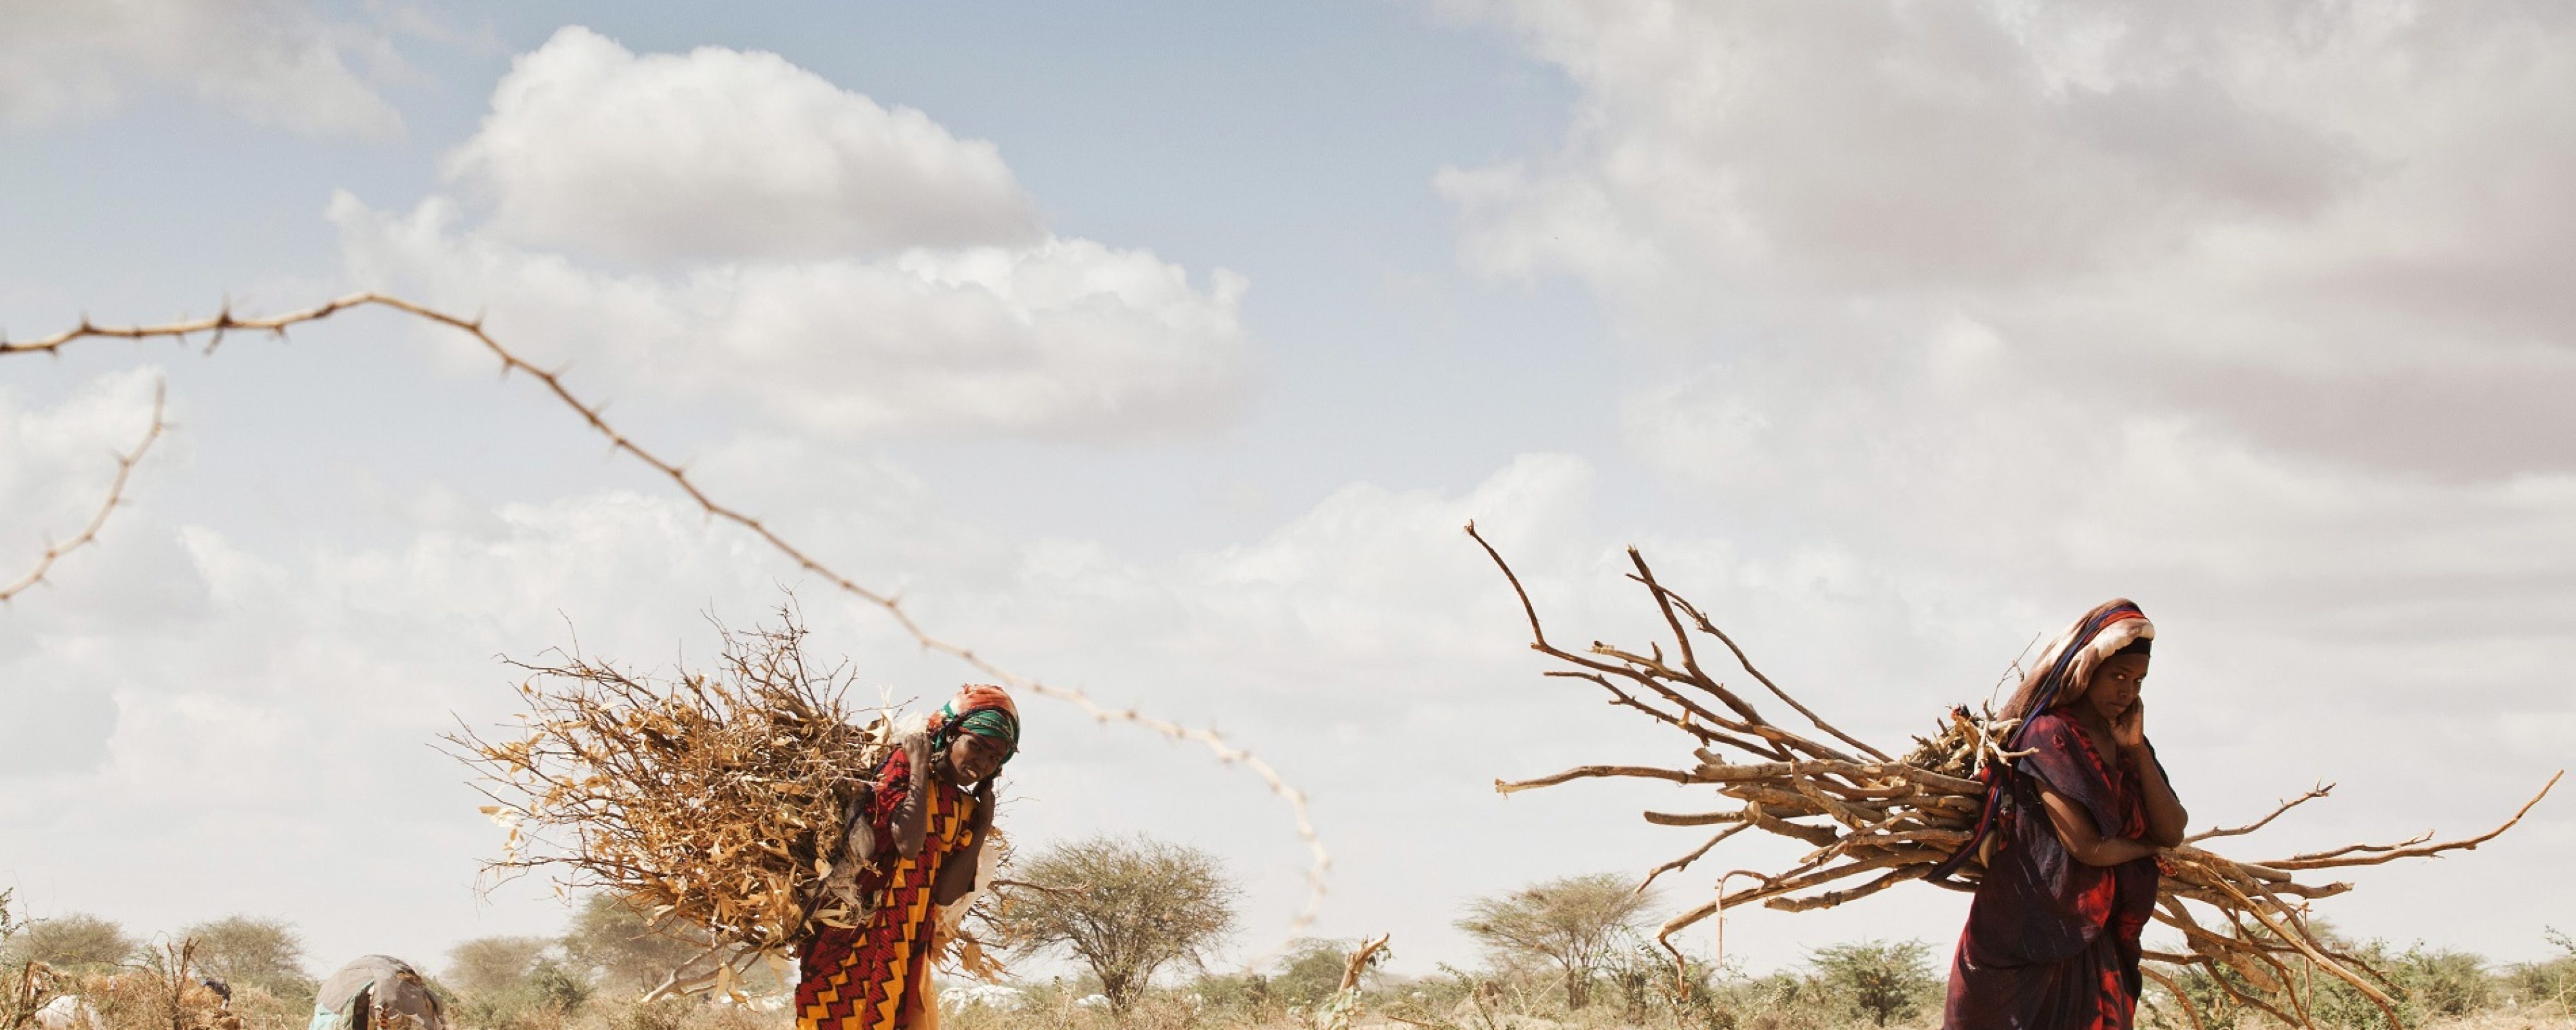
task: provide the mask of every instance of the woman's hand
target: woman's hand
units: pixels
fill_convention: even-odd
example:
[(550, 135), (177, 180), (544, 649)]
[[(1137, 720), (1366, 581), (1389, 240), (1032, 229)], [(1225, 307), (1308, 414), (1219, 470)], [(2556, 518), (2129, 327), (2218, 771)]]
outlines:
[(2143, 800), (2149, 842), (2168, 848), (2180, 846), (2184, 841), (2189, 814), (2175, 795), (2162, 767), (2147, 744), (2144, 726), (2144, 700), (2136, 700), (2112, 724), (2113, 737), (2120, 750), (2133, 761), (2144, 789)]
[(2134, 701), (2112, 724), (2112, 734), (2116, 745), (2122, 750), (2135, 751), (2145, 748), (2144, 713), (2144, 702), (2141, 698)]

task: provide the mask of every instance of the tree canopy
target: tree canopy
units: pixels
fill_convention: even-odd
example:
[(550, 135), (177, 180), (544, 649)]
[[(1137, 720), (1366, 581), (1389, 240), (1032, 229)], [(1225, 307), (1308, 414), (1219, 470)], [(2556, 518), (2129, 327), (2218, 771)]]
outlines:
[(1124, 1014), (1160, 970), (1182, 961), (1199, 967), (1234, 928), (1237, 888), (1216, 856), (1197, 848), (1141, 837), (1098, 836), (1049, 847), (1015, 868), (1028, 887), (1015, 890), (1001, 925), (1015, 949), (1032, 953), (1056, 948), (1068, 952), (1092, 970), (1114, 1010)]
[(92, 970), (125, 963), (140, 949), (140, 942), (126, 934), (119, 924), (98, 916), (76, 913), (31, 921), (9, 942), (5, 960), (14, 964), (34, 961), (62, 971)]
[(1553, 879), (1500, 896), (1472, 900), (1456, 926), (1475, 937), (1493, 957), (1505, 963), (1538, 959), (1555, 964), (1563, 973), (1568, 1006), (1579, 1009), (1588, 1004), (1591, 979), (1651, 903), (1651, 896), (1637, 892), (1623, 876), (1603, 873)]
[(221, 979), (234, 986), (255, 986), (282, 996), (295, 996), (309, 991), (314, 984), (302, 966), (305, 958), (303, 943), (290, 924), (280, 919), (236, 915), (190, 926), (181, 935), (195, 942), (196, 967), (205, 974)]

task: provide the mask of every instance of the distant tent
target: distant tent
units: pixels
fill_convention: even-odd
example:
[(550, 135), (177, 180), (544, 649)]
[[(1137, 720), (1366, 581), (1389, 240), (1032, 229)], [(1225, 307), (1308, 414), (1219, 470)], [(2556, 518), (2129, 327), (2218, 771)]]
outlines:
[(368, 955), (352, 961), (323, 981), (316, 993), (316, 1008), (309, 1030), (445, 1030), (442, 1009), (423, 976), (405, 962), (388, 956)]

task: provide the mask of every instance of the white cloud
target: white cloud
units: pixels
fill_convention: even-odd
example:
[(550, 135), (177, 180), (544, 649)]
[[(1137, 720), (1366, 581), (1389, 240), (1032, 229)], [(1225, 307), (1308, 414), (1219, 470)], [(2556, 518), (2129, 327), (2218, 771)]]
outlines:
[(447, 158), (447, 176), (494, 200), (492, 229), (515, 242), (596, 252), (627, 259), (844, 257), (930, 247), (1032, 243), (1043, 237), (1033, 205), (989, 141), (958, 139), (917, 109), (884, 107), (769, 53), (702, 47), (687, 54), (635, 54), (584, 27), (572, 26), (516, 61), (494, 92), (491, 111), (475, 136)]
[[(300, 0), (266, 0), (213, 6), (181, 0), (24, 0), (9, 5), (7, 32), (0, 32), (0, 123), (45, 124), (115, 109), (141, 89), (179, 88), (250, 120), (308, 134), (382, 139), (401, 134), (402, 119), (368, 82), (373, 71), (401, 66), (381, 34), (325, 20)], [(352, 57), (369, 70), (367, 75), (351, 67)]]
[(1629, 434), (1642, 453), (1754, 521), (1958, 573), (1979, 569), (2079, 595), (2228, 583), (2243, 609), (2446, 611), (2445, 633), (2568, 596), (2551, 578), (2576, 558), (2547, 528), (2569, 517), (2576, 358), (2567, 292), (2544, 282), (2576, 258), (2576, 128), (2553, 113), (2576, 84), (2576, 24), (2549, 5), (2239, 4), (2163, 7), (1881, 4), (1802, 6), (1666, 4), (1590, 7), (1504, 2), (1456, 6), (1505, 25), (1585, 91), (1562, 150), (1439, 178), (1462, 217), (1466, 260), (1496, 275), (1573, 274), (1592, 286), (1666, 366), (1665, 384), (1630, 399)]
[[(489, 312), (491, 328), (549, 361), (566, 360), (669, 396), (747, 399), (781, 423), (840, 435), (1013, 433), (1112, 439), (1199, 429), (1222, 419), (1239, 400), (1249, 342), (1238, 313), (1247, 281), (1223, 269), (1193, 277), (1149, 252), (1045, 233), (989, 143), (960, 142), (915, 110), (888, 111), (769, 55), (703, 48), (684, 56), (635, 56), (593, 33), (571, 27), (519, 62), (494, 95), (494, 112), (450, 167), (496, 199), (491, 219), (469, 224), (464, 204), (434, 195), (404, 214), (376, 210), (344, 193), (330, 203), (350, 270), (361, 283), (460, 310)], [(617, 270), (588, 263), (584, 254), (670, 259)]]
[(666, 274), (606, 272), (551, 253), (524, 250), (476, 229), (458, 230), (456, 206), (434, 197), (405, 215), (376, 211), (343, 193), (331, 205), (348, 264), (360, 283), (458, 310), (487, 312), (490, 330), (547, 361), (581, 360), (583, 369), (674, 397), (742, 399), (787, 425), (841, 435), (916, 432), (964, 434), (1019, 433), (1119, 438), (1209, 425), (1235, 403), (1249, 340), (1237, 313), (1246, 282), (1220, 269), (1195, 286), (1186, 271), (1143, 252), (1055, 236), (1028, 246), (909, 251), (891, 258), (723, 263)]
[[(71, 539), (93, 517), (107, 497), (117, 454), (131, 451), (150, 425), (152, 395), (161, 370), (147, 367), (101, 377), (51, 407), (30, 407), (9, 391), (0, 390), (0, 585), (12, 584), (34, 569), (48, 546)], [(129, 581), (138, 553), (167, 557), (170, 549), (150, 547), (149, 531), (131, 526), (134, 499), (149, 489), (143, 480), (159, 468), (169, 448), (149, 453), (122, 505), (89, 545), (66, 553), (40, 581), (0, 608), (0, 652), (27, 655), (95, 654), (98, 641), (60, 637), (44, 632), (61, 606), (79, 607), (96, 596), (101, 584)], [(0, 721), (0, 775), (45, 775), (93, 768), (106, 759), (105, 745), (118, 719), (118, 705), (95, 675), (13, 676), (8, 679), (11, 718)], [(126, 615), (137, 626), (159, 625), (168, 598), (148, 589), (136, 591)]]
[(2576, 25), (2545, 3), (2111, 6), (1650, 4), (1601, 7), (1489, 2), (1463, 7), (1512, 27), (1535, 54), (1564, 68), (1585, 90), (1564, 148), (1525, 160), (1440, 175), (1463, 220), (1466, 259), (1498, 275), (1569, 273), (1589, 282), (1642, 335), (1709, 343), (1738, 363), (1789, 369), (1807, 386), (1854, 379), (1910, 389), (1914, 348), (1940, 325), (1966, 318), (2009, 348), (1986, 402), (2081, 384), (2109, 410), (2187, 411), (2272, 448), (2438, 476), (2576, 468), (2576, 457), (2529, 428), (2566, 417), (2552, 399), (2576, 386), (2576, 354), (2564, 331), (2576, 309), (2550, 272), (2576, 261), (2576, 129), (2555, 113), (2576, 84)]

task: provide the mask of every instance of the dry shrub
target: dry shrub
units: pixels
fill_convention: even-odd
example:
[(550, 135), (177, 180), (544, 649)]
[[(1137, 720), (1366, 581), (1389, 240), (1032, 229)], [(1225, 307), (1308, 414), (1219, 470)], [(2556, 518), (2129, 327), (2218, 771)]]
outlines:
[(239, 1019), (244, 1030), (304, 1030), (311, 1024), (314, 1006), (308, 992), (302, 997), (280, 995), (258, 985), (246, 986), (235, 984), (229, 1009)]
[(0, 1030), (16, 1030), (32, 1022), (37, 1012), (59, 992), (60, 978), (45, 964), (30, 958), (19, 958), (15, 946), (26, 925), (12, 911), (14, 891), (0, 888)]
[(708, 946), (693, 962), (713, 959), (713, 971), (682, 987), (685, 962), (661, 990), (712, 986), (726, 992), (756, 957), (777, 953), (805, 935), (809, 921), (844, 922), (860, 914), (820, 905), (845, 827), (891, 738), (891, 712), (855, 710), (845, 699), (850, 679), (846, 662), (820, 668), (809, 660), (801, 617), (791, 603), (778, 609), (775, 623), (744, 632), (718, 627), (723, 642), (714, 670), (643, 677), (572, 651), (553, 650), (542, 661), (514, 663), (529, 674), (519, 689), (526, 705), (516, 734), (488, 739), (466, 728), (448, 737), (495, 803), (483, 810), (510, 828), (503, 856), (486, 867), (505, 876), (544, 868), (568, 886), (604, 890), (635, 906), (658, 931)]
[(109, 974), (94, 974), (81, 978), (77, 992), (96, 1015), (102, 1030), (242, 1030), (242, 1020), (227, 1009), (222, 998), (194, 980), (194, 941), (183, 940), (153, 949), (148, 967)]

